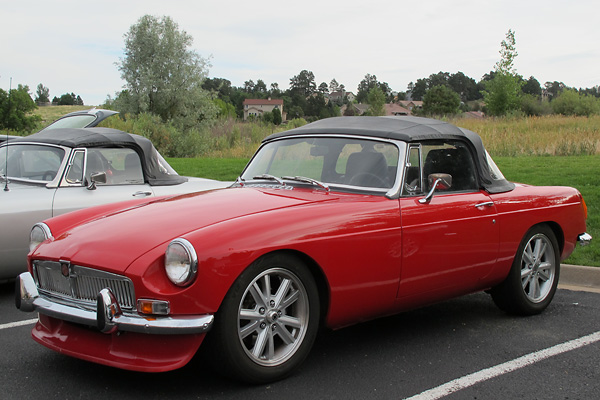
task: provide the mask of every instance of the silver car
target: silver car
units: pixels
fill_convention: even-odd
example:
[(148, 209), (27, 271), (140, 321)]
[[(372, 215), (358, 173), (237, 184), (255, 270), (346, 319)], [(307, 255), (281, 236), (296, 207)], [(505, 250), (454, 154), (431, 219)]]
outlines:
[(26, 256), (29, 250), (29, 232), (35, 223), (60, 214), (87, 207), (123, 200), (171, 194), (179, 194), (224, 187), (231, 183), (205, 179), (179, 176), (157, 151), (147, 138), (113, 129), (93, 127), (89, 128), (63, 128), (45, 129), (35, 134), (5, 142), (0, 147), (0, 279), (11, 279), (26, 270)]

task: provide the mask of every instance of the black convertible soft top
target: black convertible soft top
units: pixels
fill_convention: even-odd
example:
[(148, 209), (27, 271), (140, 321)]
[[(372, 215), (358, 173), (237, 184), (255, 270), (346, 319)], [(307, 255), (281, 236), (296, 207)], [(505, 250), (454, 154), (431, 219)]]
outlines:
[(507, 180), (493, 178), (490, 167), (488, 163), (484, 146), (480, 136), (473, 132), (442, 121), (426, 118), (409, 116), (405, 117), (373, 117), (360, 116), (356, 117), (338, 117), (323, 119), (288, 131), (272, 134), (262, 142), (267, 142), (288, 136), (305, 135), (340, 134), (399, 140), (409, 142), (450, 139), (460, 140), (467, 143), (477, 157), (479, 180), (482, 188), (490, 193), (500, 193), (513, 190), (515, 185)]
[(150, 140), (144, 137), (114, 129), (93, 127), (94, 128), (59, 128), (43, 131), (11, 141), (11, 144), (27, 142), (32, 142), (53, 144), (73, 148), (83, 147), (87, 148), (102, 147), (126, 147), (131, 148), (137, 152), (140, 156), (145, 176), (149, 184), (154, 186), (175, 185), (188, 181), (188, 178), (175, 174), (171, 174), (159, 163), (159, 154)]

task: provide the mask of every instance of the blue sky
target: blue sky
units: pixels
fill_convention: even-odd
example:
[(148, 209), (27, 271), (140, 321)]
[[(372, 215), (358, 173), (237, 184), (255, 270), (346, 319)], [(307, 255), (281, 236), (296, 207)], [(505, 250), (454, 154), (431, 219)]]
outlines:
[(153, 0), (109, 0), (100, 2), (30, 0), (26, 2), (0, 0), (0, 32), (1, 38), (0, 87), (7, 90), (12, 77), (12, 85), (27, 84), (33, 94), (39, 82), (49, 88), (51, 97), (73, 92), (81, 96), (87, 105), (97, 105), (121, 90), (124, 83), (115, 64), (123, 56), (124, 34), (144, 15), (169, 16), (194, 38), (193, 49), (204, 58), (210, 58), (209, 76), (229, 79), (234, 86), (243, 86), (244, 81), (262, 79), (268, 85), (276, 81), (283, 90), (288, 87), (290, 79), (304, 69), (313, 71), (317, 84), (335, 79), (353, 92), (367, 73), (376, 75), (378, 80), (387, 82), (393, 90), (404, 91), (410, 82), (440, 71), (454, 73), (460, 71), (477, 80), (492, 69), (499, 58), (500, 44), (509, 28), (515, 31), (518, 56), (515, 62), (517, 72), (527, 78), (532, 75), (542, 84), (547, 81), (561, 81), (571, 87), (592, 87), (600, 84), (600, 24), (595, 23), (600, 7), (600, 3), (584, 0), (573, 2), (553, 0), (514, 1), (424, 0), (409, 2), (373, 0), (315, 1), (292, 2), (267, 0), (260, 2), (188, 0), (159, 1)]

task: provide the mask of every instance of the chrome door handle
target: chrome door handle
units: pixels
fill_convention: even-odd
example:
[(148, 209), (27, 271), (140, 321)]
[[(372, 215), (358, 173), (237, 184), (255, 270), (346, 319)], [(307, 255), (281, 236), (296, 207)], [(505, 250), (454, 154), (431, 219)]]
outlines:
[(492, 201), (488, 201), (490, 202), (486, 202), (480, 203), (475, 205), (476, 208), (478, 208), (486, 206), (490, 207), (494, 205), (494, 202)]
[(152, 192), (148, 191), (139, 191), (132, 194), (133, 197), (142, 197), (151, 196), (152, 194)]

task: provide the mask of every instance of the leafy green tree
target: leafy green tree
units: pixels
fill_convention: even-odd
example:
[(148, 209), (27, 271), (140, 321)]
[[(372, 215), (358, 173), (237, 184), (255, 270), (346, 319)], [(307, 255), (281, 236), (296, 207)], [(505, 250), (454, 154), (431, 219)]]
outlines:
[(523, 93), (526, 94), (532, 95), (538, 97), (540, 97), (542, 93), (541, 85), (540, 85), (539, 81), (532, 76), (530, 76), (530, 77), (523, 86), (522, 89)]
[(600, 113), (600, 100), (590, 95), (584, 95), (579, 93), (573, 89), (564, 89), (558, 96), (558, 97), (551, 102), (552, 109), (554, 113), (569, 116), (573, 115), (582, 116), (588, 116)]
[(234, 118), (236, 115), (236, 111), (234, 105), (230, 103), (228, 103), (223, 100), (219, 98), (218, 98), (214, 100), (215, 105), (218, 107), (218, 115), (217, 113), (218, 118)]
[(486, 82), (483, 93), (487, 113), (491, 115), (498, 116), (505, 115), (519, 109), (521, 104), (520, 97), (522, 92), (521, 88), (524, 82), (516, 73), (514, 66), (514, 60), (518, 54), (516, 50), (514, 33), (510, 28), (506, 35), (506, 39), (501, 42), (501, 47), (500, 51), (501, 59), (495, 64), (495, 75), (493, 79)]
[(255, 94), (259, 94), (262, 96), (266, 96), (267, 92), (267, 87), (265, 83), (262, 79), (258, 79), (256, 84), (254, 88), (254, 92)]
[(426, 92), (427, 92), (428, 86), (427, 80), (423, 78), (417, 80), (413, 85), (412, 81), (409, 85), (408, 89), (410, 93), (411, 97), (412, 100), (419, 101), (423, 100), (423, 98)]
[(336, 92), (340, 90), (340, 85), (335, 78), (333, 79), (332, 79), (329, 85), (329, 92), (331, 93)]
[(282, 94), (282, 92), (280, 88), (279, 87), (278, 83), (271, 83), (269, 92), (269, 96), (272, 98), (281, 98)]
[(433, 74), (430, 75), (427, 81), (428, 85), (428, 88), (432, 88), (436, 86), (440, 86), (442, 85), (447, 86), (450, 75), (448, 72), (444, 72), (440, 71), (439, 73)]
[(120, 111), (135, 114), (147, 112), (160, 116), (163, 121), (173, 121), (185, 129), (197, 126), (204, 121), (212, 121), (216, 116), (217, 108), (211, 100), (210, 94), (201, 87), (207, 74), (208, 61), (190, 49), (193, 41), (192, 37), (184, 31), (180, 31), (177, 23), (167, 16), (159, 18), (146, 14), (138, 20), (125, 35), (125, 57), (116, 64), (126, 84), (126, 94), (115, 101)]
[(324, 97), (321, 93), (316, 93), (308, 98), (305, 110), (305, 116), (313, 116), (311, 117), (321, 118), (321, 110), (326, 107), (326, 102)]
[(278, 109), (280, 108), (274, 108), (272, 112), (273, 118), (273, 124), (278, 125), (280, 125), (282, 122), (282, 115), (280, 110)]
[(456, 73), (449, 76), (447, 82), (448, 86), (455, 92), (460, 96), (461, 101), (465, 103), (471, 101), (481, 98), (479, 87), (474, 79), (467, 76), (462, 72), (460, 71)]
[(42, 84), (41, 83), (37, 86), (35, 102), (38, 103), (46, 103), (50, 102), (49, 95), (49, 89)]
[(367, 101), (368, 99), (369, 108), (365, 114), (372, 116), (381, 116), (385, 115), (385, 110), (386, 96), (382, 89), (376, 86), (369, 90), (368, 96)]
[(437, 85), (428, 90), (423, 99), (423, 110), (426, 114), (439, 115), (450, 115), (458, 113), (461, 101), (460, 96), (448, 86), (444, 85)]
[(552, 110), (548, 101), (542, 101), (539, 97), (532, 94), (524, 93), (520, 98), (521, 105), (520, 108), (523, 113), (528, 116), (541, 116), (551, 114)]
[(368, 103), (368, 98), (370, 90), (376, 87), (380, 88), (384, 94), (386, 101), (392, 101), (393, 99), (392, 90), (386, 82), (382, 82), (378, 81), (376, 75), (366, 74), (362, 81), (359, 83), (356, 97), (356, 101), (360, 103), (364, 102)]
[(317, 89), (319, 93), (323, 94), (323, 95), (328, 93), (329, 91), (329, 87), (326, 82), (322, 82), (318, 87), (318, 89)]
[(316, 92), (316, 88), (315, 77), (312, 71), (302, 70), (299, 74), (295, 76), (290, 79), (290, 91), (302, 95), (306, 98)]
[(35, 129), (37, 125), (41, 120), (41, 116), (29, 114), (35, 110), (37, 106), (30, 96), (28, 86), (19, 84), (17, 89), (12, 89), (8, 93), (0, 88), (0, 129), (12, 130), (21, 133), (28, 133)]
[(553, 99), (559, 96), (559, 95), (563, 90), (567, 89), (567, 86), (562, 82), (555, 81), (551, 82), (545, 82), (544, 86), (547, 92), (551, 99)]

